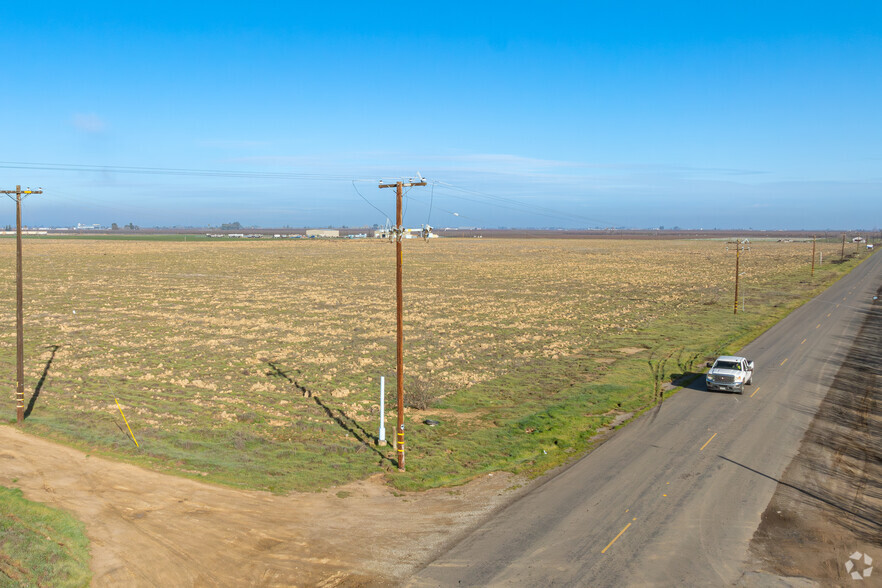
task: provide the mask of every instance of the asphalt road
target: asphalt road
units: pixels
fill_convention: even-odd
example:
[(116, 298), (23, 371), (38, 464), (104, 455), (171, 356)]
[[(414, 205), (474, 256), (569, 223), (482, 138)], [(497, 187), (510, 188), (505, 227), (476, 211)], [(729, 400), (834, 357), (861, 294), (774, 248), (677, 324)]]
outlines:
[(702, 379), (664, 402), (659, 411), (642, 416), (589, 455), (512, 503), (410, 579), (411, 586), (521, 586), (722, 585), (737, 582), (745, 570), (749, 543), (776, 488), (779, 477), (793, 457), (863, 319), (864, 313), (882, 279), (882, 255), (874, 255), (829, 289), (794, 312), (738, 353), (756, 361), (755, 379), (742, 395), (706, 391)]

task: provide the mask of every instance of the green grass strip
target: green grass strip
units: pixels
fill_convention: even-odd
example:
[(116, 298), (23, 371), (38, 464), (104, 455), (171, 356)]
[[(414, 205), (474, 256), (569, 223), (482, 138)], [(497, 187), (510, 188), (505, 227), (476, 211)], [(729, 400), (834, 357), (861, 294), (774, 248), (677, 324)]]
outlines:
[(84, 525), (65, 512), (24, 499), (19, 489), (0, 487), (0, 586), (38, 586), (71, 587), (88, 586), (91, 581), (89, 543), (85, 535)]

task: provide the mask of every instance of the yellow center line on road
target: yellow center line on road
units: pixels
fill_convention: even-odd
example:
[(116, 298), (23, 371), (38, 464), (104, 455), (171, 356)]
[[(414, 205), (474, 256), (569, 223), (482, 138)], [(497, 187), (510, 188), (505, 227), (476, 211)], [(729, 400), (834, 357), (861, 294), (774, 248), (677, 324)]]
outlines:
[(828, 313), (826, 316), (828, 319), (831, 315), (831, 313)]
[(712, 440), (717, 434), (718, 433), (714, 433), (708, 441), (701, 447), (699, 451), (702, 451)]
[(784, 365), (789, 358), (785, 358), (779, 365), (779, 367)]
[[(628, 523), (619, 533), (601, 552), (603, 554), (618, 540), (631, 525), (633, 523)], [(631, 521), (636, 521), (636, 516), (633, 520)]]
[(816, 330), (817, 329), (821, 326), (820, 323), (816, 326)]
[(803, 339), (801, 343), (800, 343), (801, 345), (805, 343), (807, 340), (807, 338)]
[(760, 387), (757, 387), (754, 392), (750, 395), (751, 399), (760, 389)]

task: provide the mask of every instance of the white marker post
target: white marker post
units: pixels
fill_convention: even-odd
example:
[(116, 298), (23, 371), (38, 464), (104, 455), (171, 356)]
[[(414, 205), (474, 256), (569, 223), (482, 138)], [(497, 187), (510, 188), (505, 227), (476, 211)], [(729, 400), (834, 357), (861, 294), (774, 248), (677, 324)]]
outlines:
[(381, 387), (380, 410), (380, 422), (378, 442), (378, 446), (386, 446), (387, 443), (385, 438), (384, 415), (384, 396), (385, 398), (384, 388), (385, 380), (384, 376), (381, 376)]

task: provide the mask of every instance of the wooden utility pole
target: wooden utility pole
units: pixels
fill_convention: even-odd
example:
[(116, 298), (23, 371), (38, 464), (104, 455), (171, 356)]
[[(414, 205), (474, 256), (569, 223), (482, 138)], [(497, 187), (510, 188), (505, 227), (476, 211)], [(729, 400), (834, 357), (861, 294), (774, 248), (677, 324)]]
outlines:
[(733, 314), (737, 314), (738, 308), (739, 281), (740, 267), (740, 245), (737, 239), (736, 242), (736, 258), (735, 281), (734, 311)]
[(739, 290), (740, 268), (740, 252), (743, 247), (743, 242), (737, 238), (734, 244), (735, 244), (736, 254), (735, 279), (734, 314), (737, 315), (738, 309)]
[(404, 389), (403, 338), (403, 256), (402, 247), (403, 229), (402, 225), (403, 219), (402, 207), (403, 187), (426, 186), (426, 180), (416, 182), (412, 179), (406, 182), (401, 180), (395, 183), (379, 183), (379, 189), (396, 187), (396, 227), (394, 231), (396, 244), (396, 269), (397, 343), (397, 402), (398, 412), (396, 432), (396, 447), (398, 459), (398, 471), (405, 472), (404, 441), (404, 406), (403, 395)]
[(844, 260), (844, 252), (846, 236), (844, 233), (842, 236), (841, 256), (841, 261)]
[(9, 196), (15, 195), (16, 209), (16, 296), (17, 305), (16, 318), (16, 371), (17, 381), (16, 390), (17, 412), (17, 423), (23, 423), (24, 417), (24, 397), (23, 346), (23, 295), (22, 272), (22, 237), (21, 204), (22, 196), (33, 194), (42, 194), (42, 190), (22, 190), (20, 185), (17, 185), (15, 190), (4, 190), (0, 192)]
[(813, 242), (812, 240), (813, 245), (812, 250), (812, 257), (811, 276), (813, 277), (814, 273), (815, 263), (816, 239), (816, 238), (817, 237), (813, 236)]

